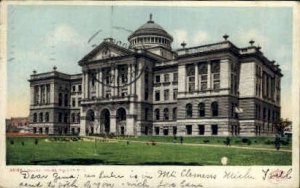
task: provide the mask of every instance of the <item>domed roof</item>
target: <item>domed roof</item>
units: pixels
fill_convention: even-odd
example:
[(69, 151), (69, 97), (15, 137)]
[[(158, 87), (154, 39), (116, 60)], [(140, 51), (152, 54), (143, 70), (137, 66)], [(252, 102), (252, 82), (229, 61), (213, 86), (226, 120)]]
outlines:
[(150, 20), (146, 23), (140, 27), (128, 37), (128, 41), (129, 40), (134, 37), (144, 35), (154, 35), (163, 36), (170, 39), (172, 41), (173, 41), (173, 37), (169, 34), (159, 25), (155, 23), (152, 19), (152, 15), (150, 15)]

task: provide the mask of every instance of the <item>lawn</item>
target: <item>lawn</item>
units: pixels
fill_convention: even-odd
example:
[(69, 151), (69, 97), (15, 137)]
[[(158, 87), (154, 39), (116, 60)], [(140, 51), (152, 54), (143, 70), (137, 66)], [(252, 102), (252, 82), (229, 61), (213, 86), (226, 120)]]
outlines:
[[(230, 145), (235, 146), (247, 147), (260, 148), (275, 148), (274, 144), (275, 138), (271, 137), (230, 137)], [(184, 137), (183, 141), (184, 143), (203, 144), (224, 145), (224, 141), (226, 141), (226, 137), (219, 137), (221, 136), (216, 137), (212, 136), (208, 137), (202, 136), (197, 136), (195, 137)], [(138, 141), (149, 141), (162, 142), (173, 143), (174, 141), (174, 137), (172, 136), (141, 136), (137, 137), (123, 137), (125, 138), (120, 137), (119, 139)], [(282, 139), (283, 144), (281, 144), (281, 148), (284, 149), (291, 149), (292, 147), (292, 141), (286, 142), (288, 138), (283, 138), (285, 139)], [(180, 143), (180, 137), (177, 136), (175, 140), (176, 143)]]
[(250, 150), (226, 147), (191, 146), (176, 144), (166, 144), (156, 143), (156, 145), (143, 143), (127, 142), (117, 140), (108, 142), (97, 141), (96, 143), (92, 140), (64, 141), (55, 141), (49, 138), (33, 138), (11, 137), (7, 139), (7, 151), (6, 155), (7, 161), (7, 165), (92, 165), (101, 164), (106, 165), (110, 164), (115, 165), (199, 165), (220, 165), (220, 159), (224, 156), (229, 157), (229, 165), (291, 165), (292, 152), (274, 151), (266, 151)]

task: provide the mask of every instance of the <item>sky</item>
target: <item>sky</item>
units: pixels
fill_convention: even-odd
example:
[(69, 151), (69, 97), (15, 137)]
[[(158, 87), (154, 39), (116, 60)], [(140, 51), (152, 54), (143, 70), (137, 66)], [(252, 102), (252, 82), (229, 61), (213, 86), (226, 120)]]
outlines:
[[(130, 34), (127, 30), (135, 30), (149, 20), (149, 14), (153, 13), (153, 20), (160, 25), (173, 36), (174, 40), (172, 45), (173, 49), (180, 48), (180, 43), (185, 41), (189, 47), (223, 41), (222, 35), (229, 34), (229, 40), (239, 47), (249, 46), (249, 41), (253, 39), (256, 45), (260, 45), (264, 54), (268, 59), (276, 61), (280, 66), (284, 75), (282, 79), (282, 117), (291, 119), (292, 115), (290, 106), (291, 90), (292, 56), (292, 8), (286, 7), (225, 7), (195, 7), (161, 6), (157, 7), (151, 6), (94, 6), (44, 5), (8, 5), (7, 68), (7, 118), (14, 117), (29, 116), (30, 89), (28, 80), (34, 69), (39, 73), (50, 71), (56, 65), (59, 71), (71, 74), (80, 72), (79, 60), (93, 49), (92, 45), (101, 43), (104, 38), (111, 37), (128, 44), (127, 38)], [(97, 31), (98, 33), (89, 43), (89, 40)]]

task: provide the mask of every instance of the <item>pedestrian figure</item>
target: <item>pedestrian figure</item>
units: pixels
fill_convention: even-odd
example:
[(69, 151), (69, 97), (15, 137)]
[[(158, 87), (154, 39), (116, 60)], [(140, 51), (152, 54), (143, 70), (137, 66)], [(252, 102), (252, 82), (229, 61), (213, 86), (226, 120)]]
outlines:
[(183, 142), (183, 136), (181, 136), (180, 139), (181, 145)]
[(129, 145), (129, 141), (127, 141), (127, 145)]
[(275, 140), (275, 147), (277, 151), (280, 149), (280, 138), (277, 134)]
[(35, 145), (39, 144), (38, 143), (38, 139), (35, 139)]
[(21, 142), (22, 146), (24, 146), (24, 141)]
[(231, 141), (229, 137), (227, 137), (226, 140), (226, 145), (229, 146), (230, 146), (230, 143)]

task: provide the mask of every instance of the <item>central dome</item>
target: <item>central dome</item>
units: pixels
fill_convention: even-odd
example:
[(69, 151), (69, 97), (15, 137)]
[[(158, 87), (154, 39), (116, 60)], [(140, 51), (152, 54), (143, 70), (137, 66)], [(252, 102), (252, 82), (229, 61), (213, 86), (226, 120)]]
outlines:
[(159, 25), (155, 23), (152, 19), (152, 15), (150, 13), (150, 20), (146, 23), (140, 27), (128, 37), (128, 39), (132, 48), (149, 48), (157, 46), (163, 46), (169, 48), (171, 48), (171, 44), (173, 40), (173, 37), (169, 34)]

